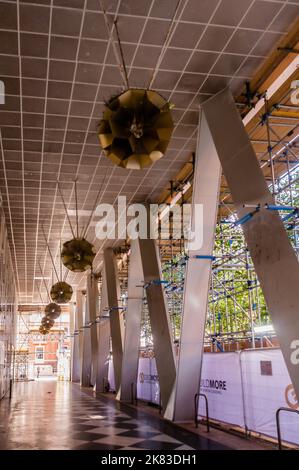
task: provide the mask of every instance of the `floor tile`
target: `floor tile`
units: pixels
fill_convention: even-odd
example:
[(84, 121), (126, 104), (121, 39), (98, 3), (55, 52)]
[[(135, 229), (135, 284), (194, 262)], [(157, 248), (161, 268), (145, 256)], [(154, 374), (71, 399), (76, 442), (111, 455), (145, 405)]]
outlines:
[(70, 383), (60, 383), (48, 381), (44, 383), (40, 381), (14, 385), (13, 398), (0, 407), (0, 449), (39, 450), (56, 449), (65, 450), (69, 449), (76, 450), (142, 450), (191, 450), (195, 448), (200, 449), (226, 449), (228, 448), (207, 438), (200, 437), (186, 430), (182, 430), (159, 417), (146, 413), (140, 409), (136, 410), (124, 404), (113, 401), (113, 397), (101, 396), (93, 397), (92, 392)]
[(162, 434), (155, 436), (150, 439), (156, 441), (161, 441), (173, 443), (181, 444), (181, 442), (177, 440), (172, 437), (165, 434)]
[(120, 445), (123, 447), (135, 445), (143, 440), (130, 437), (126, 437), (117, 435), (114, 436), (107, 436), (104, 438), (99, 439), (95, 441), (94, 442), (102, 444), (113, 445)]
[(148, 440), (141, 441), (134, 445), (139, 448), (153, 450), (173, 450), (178, 448), (178, 443), (173, 443), (160, 441), (156, 440), (157, 441), (146, 439)]

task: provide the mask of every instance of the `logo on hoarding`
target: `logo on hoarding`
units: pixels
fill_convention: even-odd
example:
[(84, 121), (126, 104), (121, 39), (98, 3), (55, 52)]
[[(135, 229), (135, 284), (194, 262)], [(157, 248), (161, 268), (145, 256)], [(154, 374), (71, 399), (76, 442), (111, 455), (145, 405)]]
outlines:
[(201, 390), (212, 393), (217, 393), (221, 394), (222, 392), (227, 390), (227, 384), (226, 380), (210, 379), (202, 379), (201, 382)]
[(139, 377), (139, 382), (143, 384), (145, 382), (158, 382), (159, 380), (158, 375), (149, 374), (145, 374), (142, 372), (140, 372)]
[(286, 387), (285, 392), (285, 398), (287, 405), (291, 408), (296, 410), (299, 409), (299, 403), (296, 396), (294, 388), (292, 384), (290, 384)]

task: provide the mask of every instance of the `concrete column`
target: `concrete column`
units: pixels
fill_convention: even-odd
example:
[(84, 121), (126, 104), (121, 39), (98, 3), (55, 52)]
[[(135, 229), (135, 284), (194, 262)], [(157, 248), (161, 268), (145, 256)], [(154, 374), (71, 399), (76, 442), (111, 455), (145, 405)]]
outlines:
[(110, 349), (110, 321), (108, 309), (107, 284), (106, 278), (105, 267), (103, 267), (102, 274), (101, 303), (100, 301), (100, 323), (97, 324), (98, 352), (97, 364), (96, 387), (96, 391), (101, 392), (105, 392), (105, 386), (108, 380), (108, 372)]
[(145, 284), (147, 284), (146, 293), (149, 315), (153, 337), (155, 356), (159, 378), (162, 405), (165, 411), (173, 389), (176, 373), (176, 365), (168, 311), (167, 302), (162, 285), (157, 282), (153, 283), (152, 281), (158, 281), (162, 279), (161, 264), (155, 239), (138, 239), (139, 243), (144, 279)]
[(121, 375), (121, 383), (120, 400), (125, 401), (131, 401), (131, 384), (137, 381), (141, 326), (141, 319), (143, 292), (143, 274), (138, 240), (131, 240), (130, 247), (129, 265), (128, 272), (128, 296), (126, 316), (126, 322), (124, 346), (123, 359)]
[(95, 385), (96, 381), (97, 367), (98, 347), (97, 340), (97, 326), (95, 322), (97, 317), (99, 313), (99, 296), (97, 280), (94, 274), (90, 273), (87, 277), (86, 302), (86, 310), (88, 310), (88, 315), (90, 323), (92, 323), (89, 330), (90, 335), (91, 347), (91, 385)]
[(242, 226), (246, 240), (265, 298), (288, 370), (297, 396), (299, 399), (299, 298), (298, 294), (299, 278), (299, 266), (298, 261), (278, 212), (265, 209), (265, 204), (275, 204), (264, 177), (232, 96), (229, 89), (225, 89), (204, 103), (203, 110), (225, 175), (233, 198), (238, 217), (241, 218), (253, 210), (243, 205), (261, 205), (260, 211), (256, 213)]
[(76, 291), (76, 298), (74, 318), (74, 331), (73, 346), (72, 361), (71, 380), (74, 382), (80, 382), (81, 373), (82, 355), (82, 342), (83, 334), (82, 330), (83, 322), (83, 295), (81, 291)]
[[(173, 406), (170, 402), (166, 415), (176, 421), (191, 421), (194, 416), (194, 397), (199, 389), (207, 308), (210, 285), (212, 259), (208, 257), (213, 253), (218, 206), (220, 180), (221, 174), (221, 168), (215, 146), (204, 115), (200, 115), (200, 120), (194, 174), (192, 201), (191, 223), (192, 231), (196, 231), (199, 239), (199, 231), (202, 231), (202, 245), (192, 247), (191, 243), (188, 252), (189, 257), (187, 265), (184, 288), (183, 311), (177, 376)], [(196, 217), (196, 209), (202, 208), (202, 221)]]
[(116, 392), (119, 392), (121, 380), (121, 373), (123, 353), (124, 325), (123, 313), (120, 312), (119, 308), (120, 288), (118, 278), (116, 259), (112, 248), (108, 248), (104, 250), (104, 262), (106, 277), (106, 282), (108, 306), (110, 317), (110, 322), (112, 346), (113, 362), (114, 368)]
[(83, 336), (82, 353), (81, 376), (81, 381), (80, 379), (81, 386), (87, 387), (91, 386), (92, 376), (91, 378), (92, 360), (91, 335), (90, 325), (90, 314), (89, 307), (88, 309), (85, 301), (84, 311), (83, 320), (84, 318), (83, 325)]
[(75, 321), (75, 317), (76, 309), (75, 302), (70, 302), (69, 305), (69, 322), (70, 328), (69, 326), (70, 338), (70, 379), (72, 382), (72, 375), (74, 355), (74, 341)]

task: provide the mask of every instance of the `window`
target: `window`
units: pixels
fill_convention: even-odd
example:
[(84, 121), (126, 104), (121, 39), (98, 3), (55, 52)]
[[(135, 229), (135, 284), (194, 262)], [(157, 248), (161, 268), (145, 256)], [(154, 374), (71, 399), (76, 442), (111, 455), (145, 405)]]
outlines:
[(35, 358), (36, 362), (43, 362), (44, 360), (44, 346), (36, 346), (35, 351)]

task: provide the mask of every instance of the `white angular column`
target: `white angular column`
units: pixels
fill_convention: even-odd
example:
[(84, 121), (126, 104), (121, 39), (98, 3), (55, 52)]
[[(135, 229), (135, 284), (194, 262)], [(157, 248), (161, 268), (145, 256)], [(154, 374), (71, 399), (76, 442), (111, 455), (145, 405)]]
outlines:
[(110, 349), (110, 320), (108, 310), (107, 283), (106, 278), (105, 267), (103, 267), (102, 274), (101, 303), (100, 301), (100, 321), (97, 325), (98, 350), (97, 365), (97, 371), (95, 389), (99, 392), (104, 392), (108, 379), (108, 372)]
[(106, 284), (108, 304), (108, 308), (110, 316), (110, 323), (112, 346), (113, 362), (114, 368), (116, 392), (119, 392), (121, 380), (121, 373), (123, 353), (124, 329), (124, 324), (123, 313), (119, 310), (120, 289), (117, 270), (116, 258), (112, 248), (108, 248), (104, 250), (104, 262), (106, 277)]
[(162, 279), (162, 275), (160, 259), (155, 239), (147, 239), (138, 239), (139, 243), (142, 266), (145, 284), (149, 286), (146, 289), (146, 293), (149, 315), (153, 337), (155, 356), (160, 387), (161, 398), (163, 409), (165, 410), (171, 396), (176, 376), (176, 365), (168, 311), (167, 303), (162, 284), (158, 283)]
[(299, 398), (299, 299), (298, 291), (299, 281), (299, 265), (298, 261), (278, 212), (266, 209), (265, 204), (275, 204), (267, 185), (246, 131), (235, 105), (233, 97), (229, 89), (225, 89), (203, 104), (203, 109), (225, 175), (231, 192), (237, 213), (240, 219), (253, 210), (243, 205), (261, 206), (260, 211), (256, 213), (242, 226), (246, 240), (265, 298), (288, 370), (297, 396)]
[(86, 300), (84, 297), (83, 321), (82, 355), (81, 372), (81, 378), (80, 382), (81, 386), (87, 387), (91, 386), (91, 381), (92, 353), (91, 344), (90, 323), (90, 319), (89, 310), (86, 306)]
[(89, 320), (91, 324), (89, 330), (91, 346), (91, 376), (90, 383), (94, 386), (96, 382), (97, 364), (98, 350), (97, 331), (96, 318), (99, 313), (99, 296), (97, 280), (94, 274), (90, 273), (87, 277), (86, 300), (86, 310), (88, 310), (88, 314)]
[(130, 250), (128, 274), (128, 296), (125, 327), (125, 334), (123, 358), (121, 377), (120, 401), (131, 401), (131, 384), (137, 381), (139, 355), (141, 324), (142, 301), (143, 297), (143, 289), (142, 285), (143, 281), (143, 274), (138, 240), (131, 240), (130, 245)]
[(75, 317), (75, 311), (76, 309), (75, 302), (70, 302), (69, 305), (69, 320), (70, 346), (70, 379), (72, 382), (72, 375), (74, 356), (74, 345)]
[(74, 331), (73, 346), (72, 361), (71, 380), (74, 382), (80, 382), (81, 373), (82, 355), (82, 344), (83, 334), (82, 330), (83, 322), (83, 295), (81, 291), (76, 291), (76, 299), (74, 317)]
[[(174, 398), (174, 403), (170, 403), (165, 416), (176, 421), (191, 421), (194, 417), (194, 397), (199, 388), (201, 368), (203, 353), (205, 326), (211, 275), (212, 256), (214, 245), (215, 231), (217, 216), (221, 168), (215, 146), (204, 115), (202, 114), (200, 118), (199, 130), (195, 162), (192, 201), (191, 223), (192, 231), (196, 231), (199, 239), (198, 231), (202, 230), (202, 245), (188, 250), (188, 259), (184, 286), (183, 309), (178, 367)], [(196, 218), (196, 205), (202, 205), (202, 220)], [(195, 226), (196, 219), (199, 225)]]

